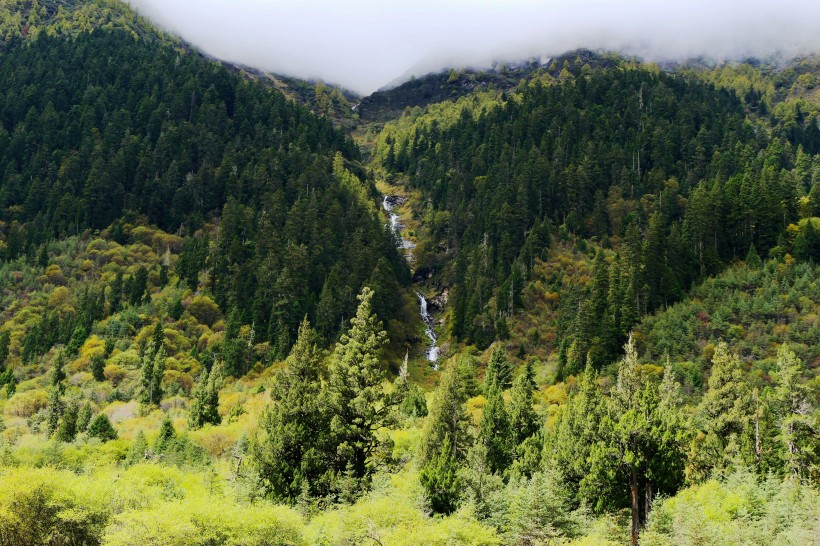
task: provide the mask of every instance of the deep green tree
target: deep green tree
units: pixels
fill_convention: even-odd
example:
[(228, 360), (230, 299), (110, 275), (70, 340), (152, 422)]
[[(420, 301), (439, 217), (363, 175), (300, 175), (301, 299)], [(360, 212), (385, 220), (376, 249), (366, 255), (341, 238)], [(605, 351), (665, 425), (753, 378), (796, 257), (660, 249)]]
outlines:
[(328, 379), (323, 398), (330, 418), (330, 435), (336, 447), (336, 458), (334, 466), (338, 472), (343, 472), (349, 465), (357, 479), (364, 479), (374, 470), (376, 459), (385, 442), (376, 433), (389, 422), (391, 409), (390, 399), (385, 392), (383, 383), (386, 375), (380, 361), (383, 349), (388, 342), (386, 333), (371, 307), (372, 290), (365, 286), (359, 296), (359, 306), (348, 332), (342, 336), (336, 347), (328, 368)]
[(438, 514), (449, 514), (455, 511), (458, 506), (462, 485), (459, 476), (459, 463), (450, 440), (449, 435), (445, 435), (443, 442), (439, 449), (428, 462), (423, 465), (419, 475), (421, 483), (424, 489), (432, 511)]
[(100, 413), (89, 424), (87, 432), (89, 437), (99, 439), (104, 442), (117, 439), (118, 435), (110, 420), (106, 414)]
[(534, 380), (529, 373), (533, 369), (528, 361), (525, 371), (514, 380), (511, 392), (511, 400), (509, 411), (510, 430), (514, 446), (519, 446), (528, 438), (537, 433), (539, 425), (539, 420), (533, 405), (533, 392), (535, 388)]
[(222, 419), (218, 411), (219, 407), (219, 391), (222, 385), (221, 365), (213, 365), (209, 373), (207, 370), (203, 371), (200, 381), (193, 393), (192, 400), (189, 412), (189, 427), (194, 430), (201, 428), (206, 424), (220, 425)]
[(690, 450), (687, 473), (690, 480), (697, 481), (708, 478), (714, 471), (727, 469), (735, 462), (739, 461), (750, 467), (754, 465), (755, 460), (752, 428), (754, 410), (752, 404), (752, 393), (748, 383), (745, 379), (740, 358), (736, 353), (731, 353), (726, 342), (721, 342), (716, 346), (712, 362), (712, 367), (706, 390), (697, 408), (698, 428), (701, 433), (694, 436)]
[(142, 358), (141, 370), (142, 374), (141, 383), (142, 387), (142, 391), (140, 395), (140, 401), (144, 404), (159, 404), (163, 394), (162, 383), (164, 376), (166, 365), (166, 360), (164, 347), (154, 352), (152, 343), (148, 345)]
[(62, 442), (73, 442), (77, 433), (77, 425), (79, 413), (79, 408), (75, 400), (66, 404), (55, 435), (56, 439)]
[(286, 367), (275, 375), (271, 388), (271, 403), (260, 416), (259, 425), (265, 435), (252, 446), (253, 457), (265, 487), (274, 498), (292, 502), (305, 492), (310, 496), (328, 495), (330, 485), (326, 474), (331, 456), (329, 421), (320, 400), (321, 388), (321, 372), (323, 357), (320, 338), (305, 318), (300, 327), (296, 342), (286, 362)]
[(779, 451), (784, 469), (788, 474), (796, 478), (810, 481), (817, 478), (820, 473), (820, 447), (817, 442), (818, 428), (815, 405), (807, 384), (803, 381), (802, 377), (806, 370), (805, 365), (785, 343), (778, 350), (774, 389), (770, 398), (770, 403), (779, 423), (777, 439), (780, 445)]
[(177, 439), (176, 431), (169, 416), (166, 415), (161, 425), (153, 446), (153, 451), (158, 454), (162, 454), (172, 449)]
[(489, 363), (488, 363), (485, 375), (485, 388), (489, 388), (494, 382), (503, 391), (511, 386), (513, 377), (513, 370), (506, 351), (500, 344), (493, 349)]
[(512, 461), (514, 435), (510, 425), (509, 418), (500, 387), (496, 382), (492, 382), (489, 386), (485, 387), (487, 402), (484, 408), (480, 425), (479, 441), (483, 443), (486, 448), (487, 466), (490, 472), (502, 474)]
[(91, 359), (91, 370), (93, 377), (96, 381), (101, 382), (105, 380), (104, 372), (105, 364), (105, 357), (99, 354), (95, 354)]

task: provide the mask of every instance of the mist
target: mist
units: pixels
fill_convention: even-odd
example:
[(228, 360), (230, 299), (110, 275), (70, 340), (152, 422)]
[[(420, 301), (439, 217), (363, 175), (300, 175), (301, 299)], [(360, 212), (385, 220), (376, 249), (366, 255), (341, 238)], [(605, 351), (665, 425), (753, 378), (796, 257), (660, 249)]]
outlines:
[(576, 0), (416, 0), (411, 2), (392, 0), (128, 0), (142, 15), (217, 58), (291, 76), (337, 84), (364, 95), (391, 83), (451, 67), (485, 68), (491, 64), (557, 54), (580, 47), (617, 51), (655, 61), (680, 60), (701, 56), (716, 61), (761, 57), (785, 57), (820, 51), (820, 3), (815, 0), (711, 0), (677, 1), (655, 0), (590, 1)]

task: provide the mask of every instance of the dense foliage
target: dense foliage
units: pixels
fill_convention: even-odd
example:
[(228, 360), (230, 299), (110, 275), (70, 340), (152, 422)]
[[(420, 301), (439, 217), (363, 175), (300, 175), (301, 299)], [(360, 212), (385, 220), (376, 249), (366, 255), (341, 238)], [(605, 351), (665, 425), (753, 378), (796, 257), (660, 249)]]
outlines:
[[(122, 215), (141, 215), (154, 224), (191, 235), (206, 222), (219, 218), (218, 233), (200, 232), (182, 244), (181, 275), (196, 289), (201, 271), (208, 269), (208, 288), (236, 327), (254, 323), (257, 338), (273, 342), (282, 356), (287, 354), (303, 315), (309, 314), (327, 340), (339, 334), (341, 321), (355, 309), (355, 296), (366, 280), (380, 291), (396, 293), (407, 272), (371, 203), (368, 183), (349, 171), (346, 158), (356, 159), (356, 147), (328, 122), (259, 85), (246, 82), (217, 65), (159, 43), (146, 43), (120, 31), (98, 31), (70, 40), (42, 37), (30, 43), (16, 42), (4, 53), (0, 68), (3, 89), (0, 122), (0, 252), (7, 261), (23, 254), (32, 257), (54, 238), (114, 224), (113, 239), (123, 242)], [(377, 311), (386, 321), (396, 316), (401, 300), (381, 298)], [(225, 367), (232, 376), (247, 372), (247, 363), (233, 351)], [(83, 328), (88, 332), (92, 321), (102, 319), (98, 292)], [(140, 290), (124, 297), (136, 304)]]
[[(788, 141), (769, 137), (766, 123), (747, 117), (737, 96), (691, 79), (627, 65), (605, 71), (570, 64), (560, 79), (539, 78), (505, 96), (488, 98), (476, 95), (425, 113), (412, 113), (384, 129), (376, 156), (389, 176), (404, 175), (412, 187), (421, 189), (431, 204), (427, 256), (419, 256), (420, 265), (444, 270), (440, 281), (451, 287), (452, 333), (457, 338), (485, 345), (508, 334), (507, 320), (522, 306), (521, 289), (556, 227), (562, 237), (596, 238), (605, 245), (616, 244), (621, 255), (617, 271), (599, 270), (598, 301), (588, 292), (576, 295), (570, 306), (575, 316), (566, 316), (561, 338), (567, 349), (573, 342), (584, 359), (591, 350), (598, 366), (615, 358), (629, 328), (642, 315), (680, 299), (694, 282), (719, 271), (729, 261), (746, 256), (752, 244), (760, 255), (791, 253), (793, 242), (784, 237), (787, 226), (808, 212), (799, 210), (800, 199), (809, 195), (817, 181), (818, 166), (811, 156)], [(589, 316), (609, 318), (588, 330)], [(803, 250), (804, 259), (815, 253)]]
[[(531, 79), (512, 89), (516, 70), (493, 72), (509, 90), (469, 92), (480, 75), (451, 72), (441, 94), (461, 85), (459, 101), (410, 109), (378, 137), (372, 169), (383, 192), (397, 184), (414, 249), (415, 280), (447, 328), (435, 367), (413, 349), (422, 331), (409, 289), (410, 272), (380, 214), (371, 169), (361, 164), (357, 147), (326, 118), (355, 122), (340, 91), (316, 83), (307, 101), (324, 119), (267, 87), (186, 50), (113, 1), (0, 0), (0, 484), (0, 544), (398, 545), (711, 544), (806, 544), (818, 535), (820, 274), (820, 177), (809, 77), (742, 67), (685, 71), (684, 76), (588, 53), (520, 73)], [(400, 97), (446, 78), (440, 75), (383, 97)], [(289, 82), (290, 93), (303, 94), (309, 83)]]

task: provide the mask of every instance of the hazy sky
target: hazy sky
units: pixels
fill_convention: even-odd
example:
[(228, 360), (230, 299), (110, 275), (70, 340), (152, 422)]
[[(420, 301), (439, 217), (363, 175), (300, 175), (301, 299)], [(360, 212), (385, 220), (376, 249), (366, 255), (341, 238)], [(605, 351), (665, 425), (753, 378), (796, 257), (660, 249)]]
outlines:
[(706, 55), (718, 59), (820, 50), (820, 0), (496, 0), (127, 0), (143, 14), (216, 57), (298, 77), (335, 82), (365, 95), (394, 80), (455, 66), (487, 66), (494, 61), (513, 61), (533, 56), (552, 55), (579, 47), (614, 49), (658, 60)]

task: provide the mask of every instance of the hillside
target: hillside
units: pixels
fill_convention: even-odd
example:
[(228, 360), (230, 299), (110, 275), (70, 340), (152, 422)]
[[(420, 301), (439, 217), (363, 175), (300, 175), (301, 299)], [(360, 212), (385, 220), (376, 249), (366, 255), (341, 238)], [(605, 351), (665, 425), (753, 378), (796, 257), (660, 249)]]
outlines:
[(498, 64), (491, 69), (481, 70), (466, 68), (458, 70), (454, 69), (412, 78), (396, 86), (380, 90), (362, 99), (355, 108), (362, 123), (384, 122), (399, 118), (406, 109), (418, 107), (423, 108), (429, 105), (454, 100), (478, 92), (491, 90), (499, 92), (512, 90), (523, 80), (528, 80), (542, 74), (550, 74), (555, 77), (559, 76), (566, 63), (574, 63), (591, 67), (612, 67), (622, 60), (618, 56), (584, 50), (577, 50), (552, 58), (533, 59), (518, 63), (506, 63)]
[(347, 546), (353, 544), (510, 546), (812, 544), (820, 530), (820, 172), (812, 56), (785, 66), (764, 63), (655, 65), (609, 53), (575, 50), (553, 59), (423, 76), (363, 99), (321, 82), (307, 82), (213, 59), (159, 31), (117, 0), (0, 2), (0, 545)]

